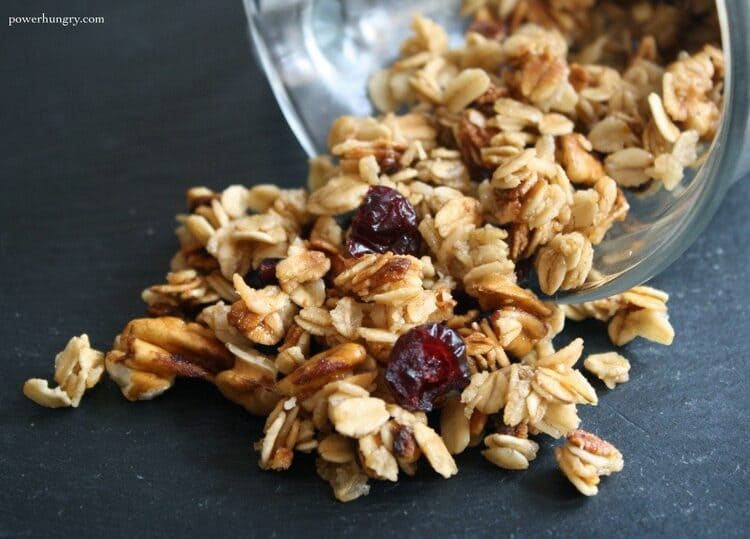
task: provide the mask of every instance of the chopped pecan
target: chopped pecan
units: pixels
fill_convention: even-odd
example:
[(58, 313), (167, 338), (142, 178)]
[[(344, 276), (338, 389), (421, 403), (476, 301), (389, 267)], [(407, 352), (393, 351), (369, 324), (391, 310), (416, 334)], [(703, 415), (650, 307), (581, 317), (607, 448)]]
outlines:
[(575, 183), (581, 183), (589, 185), (593, 185), (596, 181), (604, 175), (604, 169), (600, 161), (590, 153), (591, 149), (591, 144), (580, 133), (572, 133), (561, 137), (559, 146), (558, 157), (564, 168), (570, 180)]
[(314, 356), (276, 383), (276, 389), (282, 394), (290, 396), (310, 395), (328, 383), (345, 377), (351, 373), (353, 369), (364, 361), (366, 356), (365, 349), (360, 345), (352, 343), (347, 343), (326, 350)]
[(272, 410), (281, 397), (274, 389), (274, 379), (268, 370), (238, 357), (233, 367), (223, 371), (216, 375), (214, 382), (217, 387), (226, 398), (242, 406), (251, 413), (258, 415), (266, 415)]
[(484, 164), (480, 150), (488, 145), (494, 133), (487, 128), (478, 125), (469, 120), (470, 111), (465, 111), (457, 125), (455, 135), (456, 142), (461, 153), (463, 159), (466, 163), (470, 163), (476, 168), (484, 168)]
[(576, 430), (568, 435), (567, 439), (570, 444), (595, 455), (604, 456), (612, 455), (617, 450), (613, 445), (593, 434), (582, 430)]
[(108, 373), (120, 386), (123, 393), (130, 400), (150, 399), (166, 391), (172, 384), (176, 376), (194, 377), (212, 380), (216, 374), (233, 366), (235, 357), (214, 336), (212, 331), (196, 323), (187, 323), (180, 319), (172, 317), (135, 319), (129, 323), (118, 338), (114, 349), (107, 354), (105, 363)]
[(210, 378), (216, 373), (232, 367), (234, 358), (221, 342), (216, 339), (211, 331), (197, 323), (187, 323), (180, 319), (172, 317), (137, 319), (130, 322), (122, 332), (120, 339), (128, 354), (126, 363), (135, 368), (151, 372), (193, 377)]
[(352, 292), (365, 301), (377, 301), (379, 296), (384, 295), (388, 292), (403, 289), (422, 291), (421, 264), (418, 259), (408, 255), (395, 255), (389, 252), (384, 254), (368, 254), (356, 259), (352, 259), (348, 268), (336, 277), (335, 284), (343, 290)]
[(621, 453), (611, 444), (593, 434), (581, 430), (577, 430), (568, 434), (567, 443), (555, 449), (555, 457), (561, 470), (579, 491), (586, 496), (596, 495), (598, 491), (599, 477), (621, 471), (624, 463)]
[(274, 345), (281, 340), (292, 323), (296, 308), (286, 293), (276, 286), (268, 286), (259, 290), (250, 288), (239, 275), (234, 275), (234, 283), (241, 299), (232, 305), (227, 321), (250, 340), (259, 344)]
[(487, 90), (478, 98), (474, 101), (474, 107), (484, 114), (488, 116), (494, 115), (494, 103), (499, 99), (508, 97), (510, 93), (509, 89), (505, 86), (491, 82)]
[(467, 292), (478, 299), (482, 308), (486, 310), (501, 308), (507, 306), (516, 306), (527, 312), (543, 317), (548, 316), (553, 312), (529, 290), (524, 289), (510, 281), (500, 276), (489, 274), (482, 279), (476, 282)]

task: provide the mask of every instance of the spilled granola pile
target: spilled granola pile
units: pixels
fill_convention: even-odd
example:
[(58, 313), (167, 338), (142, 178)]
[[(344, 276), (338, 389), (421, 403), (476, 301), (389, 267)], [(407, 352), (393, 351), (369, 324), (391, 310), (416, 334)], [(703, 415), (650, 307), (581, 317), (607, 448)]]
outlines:
[[(698, 148), (714, 136), (720, 119), (724, 70), (712, 2), (624, 2), (585, 0), (466, 0), (463, 13), (472, 17), (463, 46), (450, 48), (447, 33), (435, 23), (418, 15), (394, 65), (372, 75), (368, 91), (381, 116), (338, 118), (330, 128), (329, 155), (311, 159), (307, 189), (233, 185), (219, 193), (200, 186), (187, 191), (188, 214), (178, 215), (180, 247), (165, 281), (142, 292), (149, 316), (129, 322), (106, 355), (91, 349), (87, 336), (74, 337), (55, 362), (55, 389), (39, 378), (27, 381), (23, 393), (40, 404), (53, 407), (77, 406), (84, 392), (98, 382), (104, 368), (129, 400), (153, 399), (169, 389), (178, 377), (200, 378), (214, 384), (226, 398), (267, 419), (256, 448), (262, 469), (289, 469), (297, 452), (317, 453), (317, 471), (343, 502), (369, 493), (368, 479), (396, 481), (400, 474), (413, 475), (421, 461), (446, 479), (459, 472), (454, 456), (478, 445), (489, 462), (508, 470), (526, 469), (539, 452), (538, 436), (566, 440), (553, 451), (561, 470), (583, 495), (596, 495), (600, 477), (622, 470), (624, 458), (613, 445), (581, 429), (577, 405), (597, 405), (597, 392), (576, 365), (584, 353), (581, 338), (556, 351), (553, 341), (568, 319), (594, 318), (606, 322), (611, 342), (619, 347), (639, 336), (668, 346), (673, 340), (665, 292), (642, 286), (596, 302), (562, 307), (540, 299), (532, 289), (533, 277), (544, 294), (580, 287), (592, 272), (593, 251), (611, 227), (629, 213), (625, 190), (675, 189), (688, 167), (699, 165)], [(627, 381), (631, 364), (622, 354), (589, 354), (582, 365), (610, 389)]]

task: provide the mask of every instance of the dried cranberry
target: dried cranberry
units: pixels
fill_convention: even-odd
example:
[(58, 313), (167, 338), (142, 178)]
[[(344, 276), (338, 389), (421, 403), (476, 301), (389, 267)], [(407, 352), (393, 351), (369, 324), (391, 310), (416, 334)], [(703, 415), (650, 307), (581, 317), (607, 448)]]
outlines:
[(394, 189), (383, 186), (374, 186), (369, 189), (365, 201), (359, 208), (353, 220), (346, 246), (348, 253), (354, 257), (373, 252), (382, 253), (389, 251), (398, 254), (406, 254), (417, 255), (419, 250), (421, 238), (418, 226), (416, 213), (410, 202)]
[(255, 289), (260, 289), (265, 287), (265, 286), (278, 284), (278, 281), (276, 277), (276, 267), (282, 259), (280, 258), (265, 258), (260, 263), (256, 269), (254, 270), (247, 276), (246, 281), (249, 286)]
[(399, 337), (391, 351), (385, 377), (387, 383), (399, 405), (411, 410), (431, 411), (450, 391), (463, 389), (469, 382), (469, 373), (466, 358), (466, 346), (457, 332), (439, 324), (430, 324), (414, 328)]

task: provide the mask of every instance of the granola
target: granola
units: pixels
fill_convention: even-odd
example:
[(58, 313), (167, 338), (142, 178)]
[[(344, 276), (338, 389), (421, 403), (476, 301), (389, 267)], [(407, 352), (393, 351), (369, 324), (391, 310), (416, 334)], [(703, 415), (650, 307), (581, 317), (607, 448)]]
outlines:
[(566, 443), (562, 446), (555, 449), (555, 457), (562, 472), (581, 493), (587, 496), (597, 495), (600, 476), (609, 475), (622, 470), (624, 463), (622, 455), (614, 446), (595, 435), (582, 430), (577, 430), (568, 434)]
[(631, 366), (628, 360), (623, 356), (615, 352), (610, 352), (599, 354), (590, 354), (584, 361), (584, 367), (590, 372), (596, 375), (610, 389), (614, 389), (617, 384), (626, 383), (629, 379), (629, 371)]
[(25, 396), (42, 406), (53, 408), (66, 407), (78, 407), (86, 390), (95, 386), (100, 380), (104, 370), (104, 354), (92, 348), (88, 336), (84, 334), (78, 337), (71, 338), (62, 352), (58, 353), (55, 359), (55, 368), (54, 381), (59, 385), (51, 389), (47, 380), (35, 378), (27, 380), (22, 388)]
[[(663, 2), (628, 4), (609, 0), (465, 0), (462, 13), (472, 17), (463, 46), (451, 48), (446, 30), (418, 14), (394, 64), (374, 73), (367, 88), (380, 116), (338, 118), (329, 129), (328, 155), (310, 160), (307, 189), (233, 185), (220, 192), (197, 186), (187, 192), (188, 213), (177, 216), (179, 248), (164, 282), (143, 290), (148, 317), (129, 321), (106, 356), (90, 348), (87, 336), (75, 337), (56, 360), (55, 390), (36, 378), (23, 385), (26, 396), (45, 406), (75, 406), (106, 370), (129, 400), (152, 399), (169, 389), (182, 376), (211, 382), (227, 399), (266, 419), (257, 448), (261, 469), (282, 471), (293, 465), (295, 453), (317, 453), (317, 473), (331, 484), (336, 499), (347, 502), (369, 493), (369, 479), (393, 481), (425, 464), (446, 479), (459, 472), (453, 456), (484, 443), (483, 456), (502, 469), (526, 470), (541, 452), (540, 435), (566, 440), (554, 453), (562, 471), (583, 495), (597, 494), (600, 476), (622, 470), (623, 456), (610, 444), (580, 429), (579, 405), (597, 406), (598, 394), (577, 366), (585, 347), (581, 338), (557, 348), (554, 341), (568, 319), (594, 318), (606, 322), (611, 341), (619, 347), (639, 336), (668, 346), (675, 336), (667, 311), (668, 295), (645, 285), (586, 304), (557, 306), (541, 300), (524, 275), (533, 267), (543, 294), (580, 287), (592, 273), (595, 248), (628, 212), (628, 189), (677, 189), (688, 168), (698, 163), (698, 147), (715, 135), (722, 107), (724, 59), (715, 42), (715, 19), (702, 2), (691, 2), (683, 12)], [(582, 365), (611, 388), (628, 380), (630, 364), (620, 353), (589, 354)], [(380, 241), (360, 242), (352, 253), (354, 228), (348, 212), (376, 211), (385, 198), (399, 201), (380, 214), (355, 219)], [(428, 398), (405, 399), (409, 391), (430, 392)], [(440, 421), (426, 415), (434, 403)], [(678, 39), (686, 28), (692, 29), (684, 44)], [(387, 217), (388, 231), (378, 228)]]

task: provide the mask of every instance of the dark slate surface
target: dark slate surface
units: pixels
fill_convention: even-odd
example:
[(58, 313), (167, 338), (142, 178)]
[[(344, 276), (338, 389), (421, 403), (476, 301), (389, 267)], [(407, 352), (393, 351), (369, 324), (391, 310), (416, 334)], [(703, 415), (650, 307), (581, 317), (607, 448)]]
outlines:
[[(624, 472), (604, 481), (599, 497), (590, 500), (578, 495), (556, 471), (548, 443), (529, 473), (502, 473), (474, 453), (459, 457), (460, 475), (449, 483), (425, 472), (396, 484), (376, 484), (368, 497), (346, 506), (335, 502), (308, 460), (300, 459), (294, 472), (281, 474), (260, 472), (251, 445), (259, 436), (261, 422), (226, 401), (209, 385), (182, 381), (161, 400), (128, 404), (109, 380), (87, 394), (79, 410), (44, 410), (22, 397), (21, 385), (28, 376), (51, 376), (53, 357), (71, 335), (87, 331), (96, 345), (105, 349), (127, 320), (144, 312), (138, 294), (145, 285), (160, 282), (175, 244), (173, 214), (183, 209), (183, 189), (194, 184), (277, 182), (291, 186), (304, 181), (304, 160), (248, 50), (241, 2), (68, 2), (28, 7), (27, 3), (3, 3), (3, 15), (105, 15), (105, 25), (70, 28), (31, 25), (4, 29), (1, 40), (3, 126), (0, 207), (0, 324), (3, 372), (0, 396), (0, 536), (145, 536), (181, 535), (330, 536), (433, 535), (460, 536), (692, 536), (741, 537), (749, 527), (747, 350), (750, 346), (748, 232), (750, 181), (735, 187), (710, 227), (683, 258), (653, 283), (671, 292), (670, 312), (679, 337), (670, 349), (638, 341), (625, 349), (633, 364), (631, 382), (612, 392), (601, 389), (601, 406), (582, 409), (583, 424), (615, 443), (626, 456)], [(588, 352), (608, 348), (602, 325), (585, 323), (571, 328), (586, 338)]]

